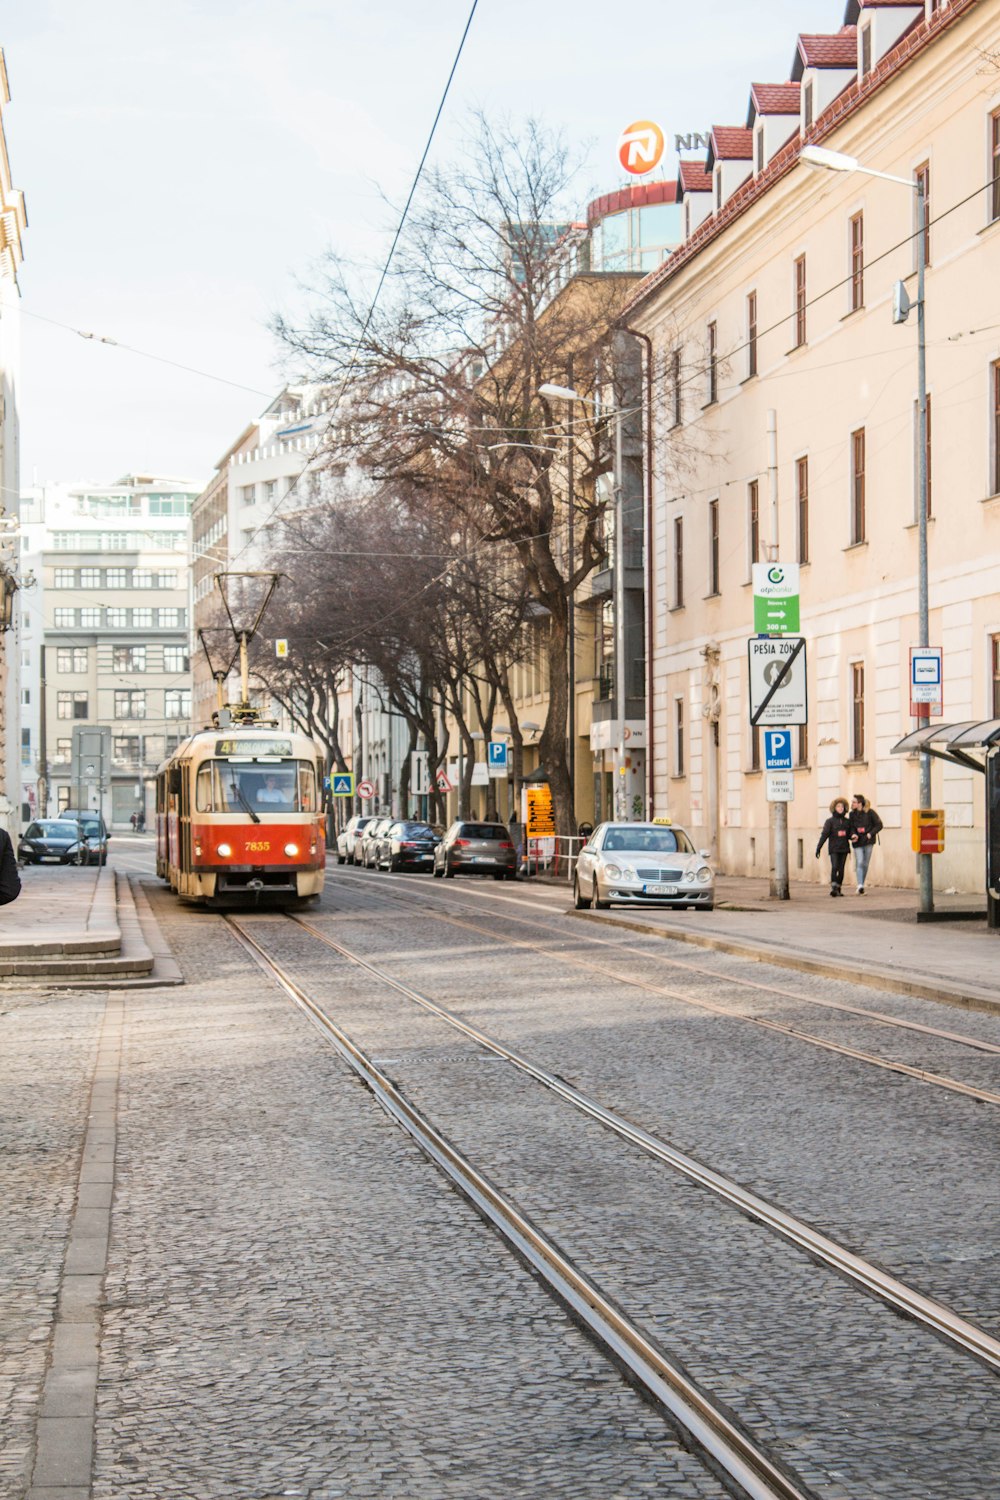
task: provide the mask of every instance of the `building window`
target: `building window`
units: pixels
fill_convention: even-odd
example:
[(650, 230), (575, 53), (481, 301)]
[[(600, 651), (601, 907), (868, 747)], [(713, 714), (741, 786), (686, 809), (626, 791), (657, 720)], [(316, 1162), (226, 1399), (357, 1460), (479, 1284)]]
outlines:
[(808, 724), (802, 724), (798, 726), (797, 762), (795, 763), (802, 768), (808, 765)]
[(30, 729), (22, 729), (21, 736), (21, 762), (22, 766), (30, 767), (32, 762), (31, 747), (31, 733)]
[[(921, 188), (923, 194), (915, 196), (915, 211), (919, 216), (922, 207), (924, 247), (924, 267), (931, 265), (930, 240), (930, 165), (926, 162), (915, 170), (915, 180)], [(914, 264), (919, 265), (920, 221), (918, 216), (915, 220)]]
[(991, 666), (992, 672), (991, 687), (992, 717), (1000, 719), (1000, 635), (994, 634), (991, 638)]
[(140, 763), (141, 747), (141, 740), (139, 735), (126, 735), (124, 736), (114, 736), (112, 744), (113, 760), (118, 764), (123, 764), (135, 767)]
[(276, 497), (277, 482), (274, 480), (264, 482), (264, 497), (266, 502), (272, 502)]
[(851, 730), (851, 760), (861, 761), (865, 759), (865, 671), (863, 663), (853, 663), (851, 668), (852, 717)]
[(133, 628), (152, 628), (153, 622), (153, 610), (150, 608), (136, 608), (131, 611), (132, 619), (131, 623)]
[(707, 390), (708, 404), (714, 404), (718, 398), (718, 346), (717, 323), (713, 321), (708, 324), (707, 335), (707, 366), (708, 386)]
[(114, 671), (141, 672), (146, 671), (146, 647), (142, 645), (113, 646), (112, 657)]
[(101, 619), (102, 613), (100, 608), (87, 607), (89, 608), (83, 608), (79, 611), (81, 628), (92, 629), (98, 629), (101, 624)]
[(75, 570), (71, 568), (56, 568), (54, 571), (54, 587), (58, 589), (69, 588), (73, 588), (76, 586), (75, 579)]
[(244, 505), (252, 505), (255, 503), (256, 491), (256, 486), (252, 484), (241, 487), (241, 497)]
[(158, 571), (157, 578), (158, 587), (162, 589), (174, 589), (178, 587), (178, 574), (176, 569)]
[(56, 608), (54, 611), (54, 624), (56, 628), (67, 628), (75, 626), (76, 620), (76, 611), (71, 608)]
[(106, 569), (106, 587), (111, 588), (125, 588), (128, 584), (128, 576), (126, 568), (116, 567)]
[(163, 653), (163, 662), (164, 670), (170, 672), (187, 672), (190, 668), (190, 661), (188, 649), (182, 646), (165, 646)]
[(758, 175), (764, 170), (764, 135), (763, 126), (758, 125), (754, 140), (755, 166), (755, 171)]
[(115, 689), (114, 694), (114, 717), (119, 720), (126, 719), (144, 719), (146, 715), (146, 694), (144, 690), (122, 689)]
[(751, 292), (746, 298), (747, 316), (747, 345), (748, 365), (747, 370), (748, 378), (756, 375), (758, 370), (757, 355), (758, 320), (757, 313), (757, 292)]
[(85, 673), (88, 669), (88, 647), (58, 647), (56, 654), (56, 664), (58, 673)]
[(99, 588), (101, 585), (101, 572), (100, 568), (92, 567), (85, 567), (80, 570), (80, 586), (84, 588)]
[(851, 544), (857, 544), (866, 540), (866, 481), (865, 466), (866, 460), (865, 429), (863, 428), (851, 433)]
[(72, 742), (71, 738), (67, 738), (57, 737), (55, 743), (55, 747), (54, 764), (68, 764), (71, 760), (71, 750)]
[(679, 777), (685, 776), (685, 726), (684, 703), (683, 697), (676, 697), (674, 708), (674, 774)]
[(682, 422), (681, 358), (681, 350), (673, 350), (671, 357), (671, 378), (673, 413), (673, 426), (680, 426)]
[(809, 559), (809, 477), (808, 458), (804, 457), (796, 460), (796, 503), (797, 525), (797, 559), (799, 563), (807, 563)]
[(59, 691), (56, 696), (57, 700), (57, 718), (63, 720), (71, 719), (78, 720), (86, 720), (88, 716), (88, 693), (84, 691)]
[(860, 74), (863, 79), (871, 71), (872, 63), (872, 41), (871, 24), (861, 27), (860, 36)]
[(166, 719), (186, 719), (190, 717), (191, 705), (190, 689), (171, 689), (164, 692), (164, 713)]
[(992, 410), (991, 433), (992, 446), (991, 461), (991, 494), (1000, 494), (1000, 360), (991, 365), (991, 398)]
[(802, 94), (803, 126), (804, 131), (808, 131), (812, 125), (814, 118), (814, 86), (811, 80), (805, 84)]
[(683, 517), (676, 517), (673, 524), (674, 599), (674, 608), (680, 608), (684, 607), (684, 554), (683, 531)]
[(755, 480), (748, 484), (748, 553), (750, 566), (760, 561), (760, 528), (759, 505), (759, 482)]
[(178, 628), (181, 622), (179, 609), (175, 608), (161, 608), (158, 612), (158, 623), (161, 628)]
[(859, 212), (850, 219), (850, 255), (851, 259), (850, 304), (852, 311), (860, 310), (864, 304), (864, 254), (863, 231), (863, 213)]
[(708, 510), (709, 516), (709, 595), (717, 595), (720, 591), (720, 558), (719, 535), (719, 499), (714, 499), (709, 504)]
[(118, 607), (108, 607), (105, 612), (107, 626), (113, 628), (123, 628), (127, 626), (128, 620), (128, 610)]
[(1000, 109), (990, 116), (990, 222), (1000, 219)]
[(799, 347), (805, 344), (806, 340), (806, 260), (804, 255), (796, 258), (794, 265), (795, 329), (795, 347)]
[(132, 580), (132, 587), (138, 589), (150, 589), (154, 587), (154, 576), (152, 571), (148, 569), (138, 569), (133, 569)]
[[(926, 394), (926, 420), (924, 450), (924, 458), (926, 477), (926, 514), (929, 520), (932, 514), (932, 447), (931, 443), (932, 423), (932, 403), (930, 394)], [(919, 401), (915, 401), (914, 406), (914, 517), (919, 518), (920, 498), (920, 414)]]

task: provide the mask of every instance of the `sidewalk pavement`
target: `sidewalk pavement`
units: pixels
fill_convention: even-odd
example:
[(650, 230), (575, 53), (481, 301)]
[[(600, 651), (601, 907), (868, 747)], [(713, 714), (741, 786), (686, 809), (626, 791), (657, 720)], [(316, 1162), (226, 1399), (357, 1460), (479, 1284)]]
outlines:
[(1000, 1012), (1000, 932), (986, 928), (985, 894), (935, 893), (935, 909), (943, 920), (917, 923), (918, 892), (868, 884), (863, 897), (846, 884), (842, 898), (830, 898), (828, 885), (792, 881), (788, 902), (770, 896), (768, 879), (716, 876), (716, 906), (714, 912), (674, 911), (616, 907), (599, 919), (761, 961), (957, 1005)]

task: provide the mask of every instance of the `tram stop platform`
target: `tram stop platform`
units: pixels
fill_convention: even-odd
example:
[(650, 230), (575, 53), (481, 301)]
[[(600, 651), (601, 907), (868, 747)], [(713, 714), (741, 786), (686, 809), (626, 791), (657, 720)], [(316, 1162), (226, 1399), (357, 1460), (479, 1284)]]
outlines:
[(160, 934), (141, 886), (110, 866), (31, 865), (20, 870), (22, 889), (18, 900), (0, 908), (0, 988), (39, 984), (50, 987), (170, 985), (183, 982), (180, 970)]

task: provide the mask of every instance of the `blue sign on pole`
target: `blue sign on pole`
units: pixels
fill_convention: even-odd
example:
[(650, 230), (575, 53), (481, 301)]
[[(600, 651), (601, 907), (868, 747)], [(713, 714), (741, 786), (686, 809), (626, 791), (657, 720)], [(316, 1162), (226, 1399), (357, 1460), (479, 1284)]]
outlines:
[(508, 761), (508, 746), (506, 741), (491, 741), (488, 745), (488, 765), (492, 768), (507, 770)]
[(332, 795), (337, 796), (354, 797), (354, 773), (340, 773), (334, 775), (332, 779)]
[(792, 738), (790, 729), (764, 730), (765, 770), (792, 770)]

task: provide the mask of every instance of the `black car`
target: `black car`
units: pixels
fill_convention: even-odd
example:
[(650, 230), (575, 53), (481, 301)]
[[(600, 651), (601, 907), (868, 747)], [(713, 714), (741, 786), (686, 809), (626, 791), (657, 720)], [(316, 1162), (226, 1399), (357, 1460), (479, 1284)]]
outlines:
[(516, 880), (516, 853), (507, 827), (500, 823), (465, 821), (457, 821), (449, 829), (434, 851), (433, 873), (435, 877), (453, 878), (457, 874), (493, 875), (496, 880)]
[(18, 860), (24, 864), (50, 862), (79, 865), (88, 864), (90, 852), (83, 827), (76, 821), (47, 819), (33, 821), (21, 837), (18, 848)]
[(414, 821), (399, 821), (392, 823), (379, 841), (375, 857), (376, 868), (392, 871), (423, 870), (429, 873), (433, 870), (434, 849), (441, 842), (441, 833), (426, 823)]

